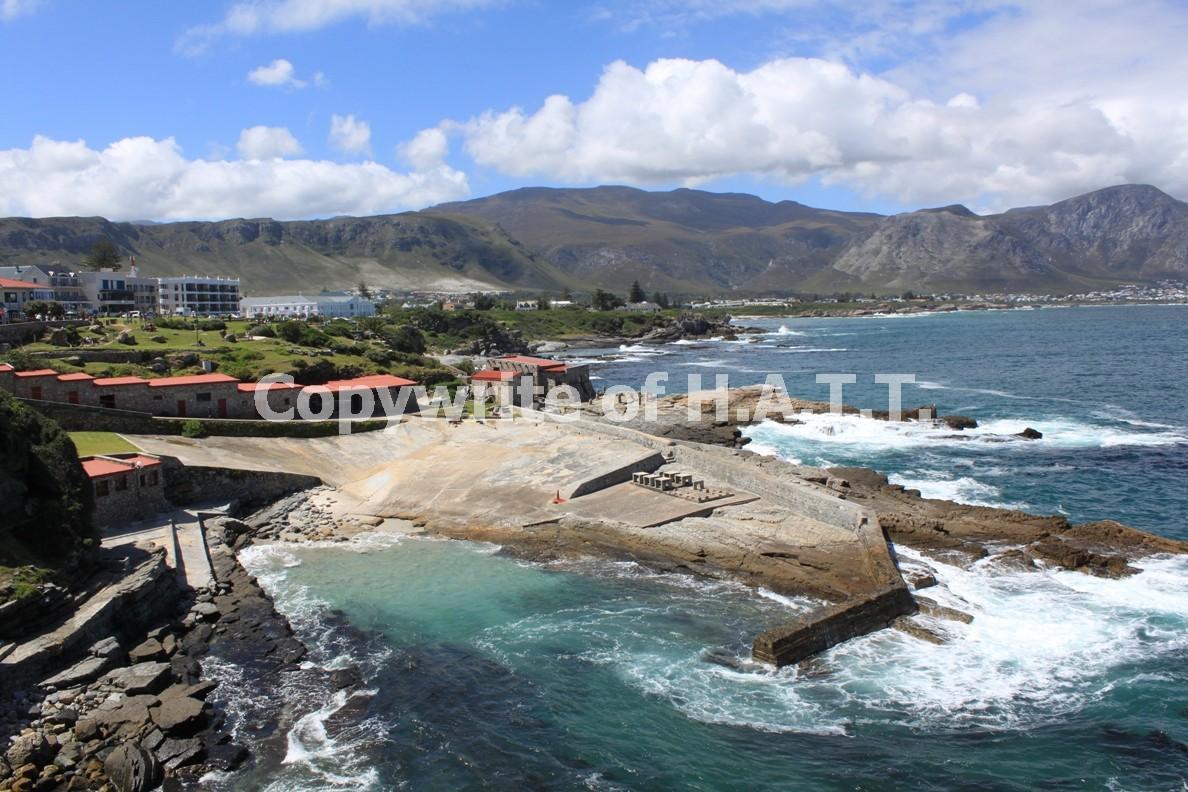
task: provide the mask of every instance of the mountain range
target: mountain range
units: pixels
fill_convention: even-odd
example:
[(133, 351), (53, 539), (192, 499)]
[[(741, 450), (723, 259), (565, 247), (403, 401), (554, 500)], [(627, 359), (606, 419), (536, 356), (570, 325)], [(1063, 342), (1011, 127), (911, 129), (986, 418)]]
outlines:
[(450, 291), (501, 289), (555, 292), (599, 287), (621, 292), (636, 279), (646, 288), (681, 295), (856, 291), (1063, 292), (1164, 279), (1188, 280), (1188, 204), (1147, 185), (1120, 185), (1051, 204), (979, 216), (960, 204), (888, 216), (814, 208), (793, 201), (769, 202), (752, 195), (681, 189), (659, 193), (615, 186), (576, 189), (526, 188), (403, 214), (301, 221), (261, 219), (163, 223), (112, 222), (101, 218), (0, 218), (0, 264), (79, 264), (95, 241), (107, 237), (136, 260), (144, 274), (161, 276), (191, 273), (240, 276), (249, 295), (357, 286)]

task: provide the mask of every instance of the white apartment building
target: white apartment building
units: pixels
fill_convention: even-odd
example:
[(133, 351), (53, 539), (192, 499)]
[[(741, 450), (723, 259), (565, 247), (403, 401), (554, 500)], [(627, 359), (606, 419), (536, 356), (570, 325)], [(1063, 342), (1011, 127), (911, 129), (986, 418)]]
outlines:
[(159, 278), (159, 312), (163, 315), (204, 316), (215, 316), (238, 313), (240, 309), (240, 280), (236, 278), (225, 278), (185, 275), (187, 276)]
[(240, 303), (242, 314), (248, 318), (281, 318), (319, 316), (330, 318), (354, 318), (375, 316), (375, 303), (358, 295), (341, 292), (324, 292), (318, 295), (290, 295), (266, 297), (253, 297), (243, 298)]
[(91, 309), (102, 315), (115, 315), (136, 311), (146, 314), (156, 313), (158, 304), (158, 282), (156, 278), (140, 276), (134, 267), (128, 274), (110, 269), (71, 273), (71, 279), (77, 283)]

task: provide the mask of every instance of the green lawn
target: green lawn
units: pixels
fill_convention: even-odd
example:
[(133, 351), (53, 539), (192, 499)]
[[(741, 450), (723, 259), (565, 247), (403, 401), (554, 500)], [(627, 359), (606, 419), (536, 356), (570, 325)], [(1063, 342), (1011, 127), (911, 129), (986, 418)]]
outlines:
[(134, 452), (141, 450), (116, 433), (103, 432), (80, 431), (67, 433), (74, 444), (80, 457), (88, 456)]

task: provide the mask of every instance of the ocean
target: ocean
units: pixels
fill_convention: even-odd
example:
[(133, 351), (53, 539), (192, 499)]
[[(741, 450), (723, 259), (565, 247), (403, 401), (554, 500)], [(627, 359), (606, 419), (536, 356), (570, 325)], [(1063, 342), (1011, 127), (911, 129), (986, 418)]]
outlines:
[[(889, 630), (838, 646), (804, 668), (773, 670), (748, 662), (751, 637), (814, 602), (678, 574), (658, 574), (636, 564), (593, 560), (537, 564), (509, 558), (490, 545), (409, 536), (359, 539), (346, 544), (251, 547), (241, 555), (309, 646), (313, 665), (362, 668), (367, 692), (330, 696), (281, 680), (277, 691), (292, 722), (282, 750), (253, 769), (208, 781), (219, 789), (957, 790), (1185, 790), (1188, 785), (1188, 559), (1150, 557), (1136, 576), (1113, 581), (1065, 571), (1005, 572), (980, 564), (961, 570), (901, 549), (903, 565), (930, 569), (943, 584), (936, 597), (975, 615), (972, 623), (949, 625), (949, 642), (938, 646)], [(902, 401), (975, 417), (981, 426), (963, 433), (847, 416), (817, 416), (797, 425), (764, 424), (750, 429), (751, 449), (812, 465), (869, 465), (928, 496), (1066, 515), (1075, 522), (1114, 518), (1159, 534), (1188, 539), (1188, 306), (1053, 309), (842, 319), (739, 319), (761, 332), (741, 339), (575, 351), (569, 358), (590, 360), (597, 385), (638, 385), (650, 370), (666, 370), (675, 391), (689, 372), (730, 374), (732, 385), (753, 384), (779, 372), (793, 396), (826, 399), (818, 373), (854, 373), (845, 402), (885, 410), (888, 390), (873, 380), (875, 373), (914, 374)], [(226, 681), (216, 695), (246, 730), (257, 691), (213, 660)], [(1007, 437), (1027, 426), (1044, 433), (1036, 442)]]

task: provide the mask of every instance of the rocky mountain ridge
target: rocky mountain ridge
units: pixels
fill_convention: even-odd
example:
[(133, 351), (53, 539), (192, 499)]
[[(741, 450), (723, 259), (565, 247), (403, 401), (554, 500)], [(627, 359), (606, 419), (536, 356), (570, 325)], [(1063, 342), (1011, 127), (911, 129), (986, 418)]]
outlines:
[(198, 272), (241, 277), (248, 294), (354, 286), (361, 281), (376, 287), (462, 291), (485, 288), (552, 291), (600, 288), (621, 291), (636, 279), (647, 289), (685, 295), (853, 291), (893, 293), (909, 290), (933, 292), (1031, 291), (1064, 293), (1128, 283), (1188, 278), (1188, 204), (1148, 185), (1120, 185), (1052, 204), (981, 216), (958, 204), (889, 216), (813, 208), (793, 201), (770, 202), (752, 195), (682, 189), (659, 193), (615, 186), (575, 189), (527, 188), (404, 214), (302, 221), (259, 219), (169, 223), (115, 223), (99, 218), (0, 219), (0, 264), (77, 264), (96, 240), (109, 237), (150, 276)]

